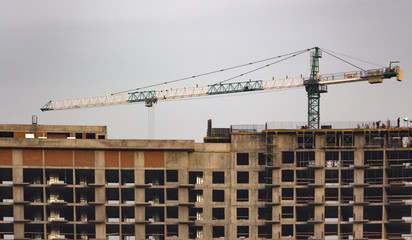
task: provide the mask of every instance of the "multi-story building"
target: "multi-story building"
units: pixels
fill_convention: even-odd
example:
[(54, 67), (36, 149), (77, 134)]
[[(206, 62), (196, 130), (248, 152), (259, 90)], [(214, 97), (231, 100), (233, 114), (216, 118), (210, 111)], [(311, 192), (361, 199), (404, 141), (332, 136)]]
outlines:
[(35, 125), (0, 125), (0, 238), (29, 239), (280, 239), (411, 239), (412, 213), (412, 151), (411, 146), (412, 128), (377, 128), (321, 129), (317, 130), (253, 128), (245, 129), (212, 129), (210, 125), (204, 143), (196, 143), (191, 140), (115, 140), (107, 139), (106, 127), (80, 126), (51, 126)]

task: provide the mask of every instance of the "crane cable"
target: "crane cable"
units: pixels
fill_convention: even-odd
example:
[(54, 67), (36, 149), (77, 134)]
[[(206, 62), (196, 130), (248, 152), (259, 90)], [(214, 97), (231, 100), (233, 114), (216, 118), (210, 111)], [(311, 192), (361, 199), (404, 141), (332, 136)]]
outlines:
[(325, 49), (322, 49), (324, 53), (328, 54), (348, 64), (359, 69), (363, 71), (367, 71), (366, 70), (360, 67), (356, 66), (356, 65), (349, 62), (331, 53), (328, 53), (330, 52), (323, 50)]
[(359, 61), (373, 65), (384, 68), (386, 66), (384, 66), (374, 63), (367, 61), (357, 58), (346, 55), (338, 52), (327, 49), (322, 48), (323, 51), (333, 52), (332, 53), (347, 57), (348, 58), (349, 58)]
[(292, 55), (283, 59), (270, 63), (260, 67), (254, 69), (236, 76), (232, 77), (218, 83), (216, 84), (219, 84), (232, 80), (236, 78), (241, 77), (245, 75), (259, 70), (270, 66), (275, 64), (286, 60), (294, 57), (311, 50), (312, 49), (308, 49), (298, 52), (294, 52), (296, 53)]
[(235, 66), (222, 69), (204, 73), (187, 77), (182, 78), (155, 84), (150, 85), (138, 88), (126, 90), (118, 92), (112, 93), (111, 95), (119, 94), (129, 92), (136, 91), (148, 88), (177, 82), (187, 80), (204, 76), (221, 72), (234, 69), (251, 65), (271, 60), (288, 56), (287, 58), (274, 62), (271, 63), (256, 69), (250, 71), (235, 77), (222, 81), (223, 82), (225, 82), (244, 75), (272, 65), (274, 64), (285, 60), (301, 54), (308, 51), (309, 51), (315, 48), (310, 48), (303, 50), (297, 51), (290, 53), (277, 56), (268, 58), (261, 60), (256, 61), (238, 65)]

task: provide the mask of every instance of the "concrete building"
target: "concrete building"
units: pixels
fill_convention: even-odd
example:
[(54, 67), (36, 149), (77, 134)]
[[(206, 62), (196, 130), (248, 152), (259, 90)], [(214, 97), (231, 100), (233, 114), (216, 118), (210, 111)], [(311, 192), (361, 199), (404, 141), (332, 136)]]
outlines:
[(108, 140), (106, 127), (80, 126), (0, 125), (0, 238), (29, 239), (280, 239), (411, 239), (412, 213), (412, 159), (411, 138), (412, 128), (371, 128), (366, 125), (348, 129), (332, 129), (330, 125), (321, 130), (271, 128), (267, 126), (245, 128), (213, 129), (210, 122), (204, 144), (188, 140)]

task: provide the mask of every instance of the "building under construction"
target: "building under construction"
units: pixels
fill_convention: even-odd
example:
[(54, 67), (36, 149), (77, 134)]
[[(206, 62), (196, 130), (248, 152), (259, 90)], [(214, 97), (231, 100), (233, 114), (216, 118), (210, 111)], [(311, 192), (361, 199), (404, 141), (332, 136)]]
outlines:
[(411, 239), (412, 213), (412, 151), (411, 146), (412, 128), (387, 124), (386, 128), (371, 124), (361, 124), (347, 128), (330, 125), (315, 130), (297, 126), (291, 127), (252, 126), (223, 129), (212, 128), (210, 122), (204, 144), (188, 140), (108, 140), (106, 127), (80, 126), (0, 125), (0, 238), (11, 239), (244, 239)]

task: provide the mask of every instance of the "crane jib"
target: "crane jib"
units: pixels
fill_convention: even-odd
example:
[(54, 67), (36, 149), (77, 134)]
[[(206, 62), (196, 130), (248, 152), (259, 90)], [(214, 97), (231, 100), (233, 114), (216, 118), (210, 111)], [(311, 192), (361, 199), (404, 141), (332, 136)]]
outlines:
[(209, 90), (207, 93), (210, 95), (233, 93), (251, 91), (264, 90), (262, 80), (257, 81), (239, 82), (235, 83), (219, 84), (209, 85)]

